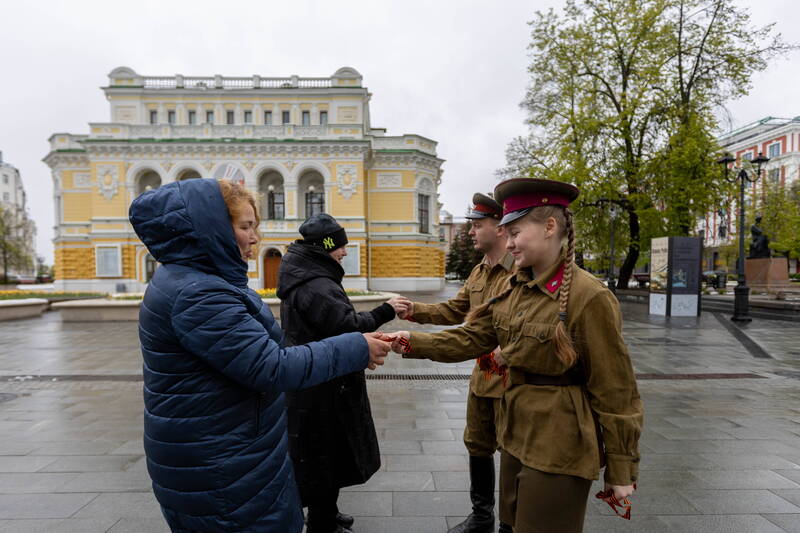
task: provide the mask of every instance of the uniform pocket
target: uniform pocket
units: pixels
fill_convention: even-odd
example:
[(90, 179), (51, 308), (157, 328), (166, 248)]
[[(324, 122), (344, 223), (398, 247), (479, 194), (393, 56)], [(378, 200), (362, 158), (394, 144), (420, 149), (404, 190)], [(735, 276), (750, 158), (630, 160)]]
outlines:
[(519, 343), (525, 354), (522, 360), (526, 372), (553, 375), (562, 374), (568, 369), (558, 358), (555, 352), (555, 344), (552, 339), (556, 327), (550, 323), (541, 323), (529, 322), (522, 325), (520, 332)]

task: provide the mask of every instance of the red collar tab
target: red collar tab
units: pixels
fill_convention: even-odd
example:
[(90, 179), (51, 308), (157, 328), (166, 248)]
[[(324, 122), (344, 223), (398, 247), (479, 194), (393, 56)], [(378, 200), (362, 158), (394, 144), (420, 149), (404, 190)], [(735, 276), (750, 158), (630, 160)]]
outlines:
[(568, 197), (554, 193), (546, 193), (538, 192), (536, 193), (529, 193), (521, 194), (510, 197), (505, 200), (503, 205), (504, 215), (512, 212), (535, 207), (551, 205), (556, 205), (564, 207), (568, 207), (570, 202)]
[(562, 263), (560, 267), (554, 276), (546, 283), (545, 288), (551, 293), (555, 293), (559, 289), (563, 282), (564, 273), (565, 269), (565, 263)]

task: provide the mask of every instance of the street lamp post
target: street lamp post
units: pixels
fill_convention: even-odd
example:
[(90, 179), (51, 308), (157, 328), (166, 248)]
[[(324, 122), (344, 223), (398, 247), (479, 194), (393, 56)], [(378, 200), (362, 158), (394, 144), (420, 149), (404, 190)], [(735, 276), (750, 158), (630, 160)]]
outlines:
[(611, 203), (609, 210), (611, 224), (610, 225), (610, 255), (608, 275), (608, 286), (612, 293), (616, 294), (616, 283), (614, 277), (615, 255), (615, 223), (619, 213), (617, 206)]
[(731, 319), (738, 322), (748, 322), (752, 320), (749, 315), (749, 288), (746, 284), (745, 273), (745, 253), (744, 238), (745, 216), (744, 203), (745, 187), (747, 183), (754, 183), (761, 175), (762, 167), (770, 159), (759, 152), (758, 156), (751, 161), (756, 165), (756, 173), (752, 178), (744, 168), (740, 168), (736, 174), (732, 174), (730, 166), (736, 160), (729, 152), (716, 162), (724, 167), (725, 178), (732, 183), (739, 182), (739, 236), (739, 249), (737, 261), (737, 270), (738, 282), (734, 290), (734, 313)]

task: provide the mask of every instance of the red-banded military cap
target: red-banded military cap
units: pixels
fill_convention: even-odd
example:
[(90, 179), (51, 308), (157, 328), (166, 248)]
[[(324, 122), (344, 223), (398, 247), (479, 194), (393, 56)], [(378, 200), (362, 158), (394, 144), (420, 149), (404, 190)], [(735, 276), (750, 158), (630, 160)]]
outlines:
[(472, 199), (473, 207), (465, 218), (470, 219), (476, 219), (491, 218), (499, 220), (503, 217), (503, 208), (496, 200), (487, 194), (479, 193), (475, 193)]
[(494, 192), (494, 197), (503, 207), (503, 215), (500, 225), (507, 224), (529, 213), (533, 208), (553, 205), (566, 207), (578, 197), (580, 189), (569, 183), (554, 180), (526, 178), (512, 178), (497, 185)]

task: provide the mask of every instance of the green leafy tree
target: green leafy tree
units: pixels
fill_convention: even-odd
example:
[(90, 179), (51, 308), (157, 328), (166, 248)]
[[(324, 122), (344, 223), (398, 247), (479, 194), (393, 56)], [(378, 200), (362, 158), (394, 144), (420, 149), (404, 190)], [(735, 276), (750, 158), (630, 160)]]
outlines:
[(717, 149), (713, 133), (717, 126), (715, 114), (728, 100), (747, 94), (753, 73), (766, 69), (769, 59), (791, 49), (770, 26), (755, 29), (745, 22), (750, 18), (730, 0), (568, 0), (562, 12), (537, 12), (531, 26), (530, 84), (522, 105), (528, 114), (529, 135), (512, 140), (507, 151), (507, 166), (499, 172), (501, 177), (522, 176), (555, 179), (574, 183), (582, 189), (581, 203), (576, 206), (579, 234), (587, 255), (604, 255), (603, 243), (608, 241), (608, 225), (596, 223), (606, 217), (601, 211), (612, 203), (623, 211), (618, 223), (626, 237), (616, 237), (624, 247), (618, 285), (625, 286), (653, 236), (690, 234), (698, 215), (726, 202), (732, 191), (714, 162)]
[(456, 275), (459, 280), (466, 280), (472, 270), (482, 259), (483, 255), (475, 249), (472, 239), (469, 235), (470, 226), (468, 222), (459, 229), (452, 242), (446, 260), (446, 269), (447, 273)]
[(32, 265), (33, 259), (26, 251), (24, 236), (24, 231), (27, 226), (27, 219), (23, 217), (19, 217), (14, 210), (6, 207), (0, 206), (0, 265), (2, 277), (0, 277), (0, 283), (7, 283), (9, 270), (17, 268), (26, 269)]
[(767, 184), (765, 193), (760, 199), (758, 210), (762, 217), (763, 228), (770, 240), (770, 248), (777, 254), (789, 258), (800, 259), (800, 206), (795, 199), (792, 191), (779, 184)]

